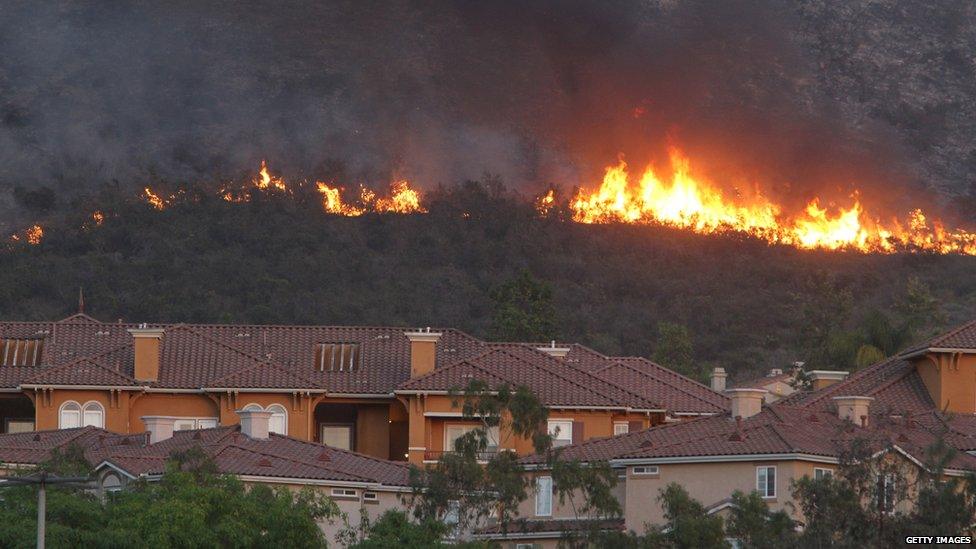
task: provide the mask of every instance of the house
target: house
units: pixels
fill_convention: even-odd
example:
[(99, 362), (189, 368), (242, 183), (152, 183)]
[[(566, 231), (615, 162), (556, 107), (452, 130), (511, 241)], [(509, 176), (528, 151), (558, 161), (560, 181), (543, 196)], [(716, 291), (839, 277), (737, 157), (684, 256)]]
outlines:
[(82, 456), (95, 470), (95, 489), (101, 493), (121, 490), (134, 481), (156, 482), (161, 478), (171, 457), (178, 452), (196, 448), (213, 463), (218, 474), (235, 476), (247, 485), (262, 484), (298, 490), (307, 487), (321, 491), (335, 502), (345, 519), (325, 519), (319, 525), (330, 541), (345, 527), (357, 528), (364, 516), (375, 518), (387, 510), (402, 507), (401, 496), (410, 492), (409, 467), (406, 463), (386, 460), (270, 432), (271, 412), (240, 410), (240, 424), (209, 428), (174, 431), (169, 427), (154, 426), (154, 430), (138, 434), (120, 434), (89, 426), (76, 428), (0, 435), (0, 471), (9, 474), (35, 467), (51, 458), (56, 451), (66, 452), (73, 447), (82, 451)]
[[(814, 372), (813, 389), (798, 392), (769, 405), (763, 388), (741, 387), (728, 390), (729, 408), (723, 413), (685, 422), (665, 424), (609, 438), (594, 439), (563, 448), (562, 458), (585, 462), (606, 461), (619, 472), (618, 499), (624, 509), (624, 529), (642, 532), (646, 525), (663, 523), (663, 512), (657, 498), (662, 488), (675, 481), (713, 512), (722, 513), (729, 508), (732, 491), (758, 491), (773, 509), (784, 510), (802, 521), (791, 501), (790, 484), (793, 479), (831, 475), (854, 440), (862, 441), (902, 469), (910, 479), (925, 468), (927, 448), (941, 439), (958, 451), (942, 473), (948, 476), (962, 476), (976, 471), (976, 389), (976, 320), (847, 377), (834, 372)], [(536, 479), (536, 493), (521, 508), (524, 527), (519, 542), (546, 544), (554, 538), (550, 530), (543, 538), (525, 534), (539, 529), (534, 523), (545, 524), (551, 530), (554, 519), (569, 523), (576, 518), (572, 508), (552, 502), (552, 481), (541, 455), (522, 458)], [(490, 539), (515, 539), (495, 533)]]
[[(637, 430), (664, 422), (718, 413), (727, 407), (727, 397), (642, 358), (609, 357), (577, 344), (487, 343), (455, 329), (420, 330), (389, 327), (104, 323), (80, 312), (57, 322), (0, 322), (0, 430), (5, 433), (93, 426), (124, 434), (211, 428), (239, 423), (238, 410), (271, 412), (271, 432), (382, 458), (424, 463), (451, 449), (453, 439), (472, 427), (451, 404), (450, 390), (464, 387), (470, 379), (481, 379), (492, 385), (527, 385), (549, 404), (558, 445)], [(513, 450), (528, 451), (527, 443), (500, 436)]]

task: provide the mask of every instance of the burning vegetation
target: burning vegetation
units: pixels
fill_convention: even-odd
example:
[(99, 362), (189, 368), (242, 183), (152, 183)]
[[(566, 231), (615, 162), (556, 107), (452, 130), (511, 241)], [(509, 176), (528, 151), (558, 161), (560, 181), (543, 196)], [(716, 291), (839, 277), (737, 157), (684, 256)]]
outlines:
[[(648, 166), (638, 178), (622, 158), (614, 165), (607, 167), (601, 184), (592, 189), (577, 187), (571, 197), (560, 199), (558, 188), (552, 186), (534, 199), (533, 205), (538, 215), (545, 217), (560, 208), (572, 222), (587, 224), (615, 223), (661, 225), (703, 234), (738, 233), (747, 234), (773, 244), (785, 244), (801, 249), (852, 250), (868, 253), (892, 253), (906, 251), (976, 255), (976, 233), (960, 229), (949, 230), (938, 220), (930, 220), (921, 209), (913, 209), (901, 219), (894, 216), (883, 218), (868, 212), (855, 191), (847, 205), (825, 204), (820, 198), (812, 198), (800, 212), (789, 213), (757, 188), (737, 191), (732, 197), (720, 187), (692, 172), (691, 161), (676, 147), (670, 151), (670, 169), (665, 172)], [(229, 203), (250, 202), (255, 192), (294, 197), (296, 189), (310, 187), (319, 197), (322, 209), (326, 214), (353, 217), (369, 214), (427, 214), (421, 194), (405, 179), (396, 179), (383, 196), (361, 183), (354, 192), (339, 184), (316, 181), (312, 187), (306, 180), (291, 184), (281, 177), (272, 175), (266, 162), (262, 161), (257, 176), (241, 186), (225, 185), (217, 191), (217, 197)], [(173, 194), (164, 194), (145, 186), (141, 198), (155, 210), (164, 210), (187, 196), (185, 188)], [(10, 241), (38, 245), (44, 237), (44, 228), (36, 224), (11, 236)], [(104, 224), (106, 214), (98, 209), (90, 215), (96, 226)]]
[[(639, 178), (629, 172), (627, 164), (621, 159), (616, 165), (607, 168), (601, 184), (595, 190), (577, 189), (568, 206), (574, 221), (582, 223), (623, 223), (656, 224), (691, 230), (703, 234), (730, 232), (746, 233), (770, 242), (791, 245), (802, 249), (855, 250), (872, 253), (887, 253), (918, 250), (939, 253), (959, 253), (976, 255), (976, 233), (963, 230), (947, 230), (940, 221), (928, 219), (920, 209), (912, 210), (903, 220), (895, 217), (884, 219), (867, 211), (854, 193), (848, 206), (824, 206), (818, 198), (811, 199), (804, 210), (788, 215), (779, 204), (764, 196), (758, 189), (734, 198), (725, 195), (719, 187), (692, 174), (689, 159), (677, 149), (670, 149), (671, 170), (662, 174), (649, 166)], [(537, 210), (545, 215), (556, 201), (552, 189), (537, 201)]]

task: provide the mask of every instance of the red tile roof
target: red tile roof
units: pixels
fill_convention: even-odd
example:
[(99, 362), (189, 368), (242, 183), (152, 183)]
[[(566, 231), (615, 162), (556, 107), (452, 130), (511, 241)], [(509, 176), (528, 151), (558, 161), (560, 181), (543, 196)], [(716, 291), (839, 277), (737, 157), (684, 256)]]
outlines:
[[(121, 436), (97, 427), (88, 427), (6, 434), (0, 435), (0, 463), (36, 465), (50, 459), (55, 450), (63, 451), (72, 445), (78, 445), (83, 451), (96, 444), (103, 443), (107, 440), (111, 443)], [(135, 440), (144, 440), (142, 434), (125, 437)]]
[(485, 380), (493, 389), (505, 385), (511, 387), (526, 386), (533, 391), (543, 404), (550, 407), (579, 407), (586, 406), (651, 410), (660, 409), (660, 405), (635, 392), (600, 377), (591, 372), (571, 366), (561, 360), (520, 344), (493, 345), (491, 350), (471, 358), (437, 369), (432, 372), (404, 383), (398, 388), (398, 392), (427, 391), (446, 391), (465, 388), (472, 379)]
[(928, 349), (957, 349), (976, 350), (976, 320), (972, 320), (955, 328), (934, 337), (929, 340), (906, 351), (902, 354), (910, 354)]
[(694, 414), (710, 414), (723, 412), (729, 405), (729, 398), (712, 390), (708, 387), (642, 357), (617, 357), (610, 360), (609, 364), (595, 372), (598, 376), (629, 388), (658, 404), (670, 412)]
[(44, 369), (39, 372), (33, 368), (35, 374), (21, 381), (22, 385), (29, 386), (62, 385), (125, 387), (130, 387), (138, 385), (133, 378), (102, 365), (89, 358), (82, 358), (62, 365)]

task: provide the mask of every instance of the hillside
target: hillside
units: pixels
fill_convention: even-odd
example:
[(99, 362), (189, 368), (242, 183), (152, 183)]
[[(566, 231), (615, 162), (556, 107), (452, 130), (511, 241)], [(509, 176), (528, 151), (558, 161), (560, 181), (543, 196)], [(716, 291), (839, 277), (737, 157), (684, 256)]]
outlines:
[[(248, 204), (234, 204), (201, 195), (158, 212), (142, 201), (118, 199), (118, 193), (103, 194), (106, 219), (100, 226), (81, 213), (50, 219), (41, 245), (16, 244), (0, 254), (0, 319), (53, 319), (75, 311), (79, 286), (84, 288), (87, 312), (102, 320), (216, 322), (376, 324), (413, 326), (446, 325), (487, 336), (493, 310), (489, 290), (524, 268), (553, 287), (558, 338), (580, 341), (606, 353), (652, 356), (660, 320), (687, 325), (692, 335), (696, 361), (724, 366), (740, 376), (803, 358), (803, 339), (835, 316), (847, 328), (856, 329), (875, 308), (892, 314), (903, 299), (908, 278), (918, 276), (940, 302), (945, 324), (971, 317), (976, 301), (975, 257), (925, 255), (872, 255), (800, 251), (736, 236), (705, 237), (660, 227), (580, 224), (538, 216), (526, 200), (495, 185), (471, 183), (432, 192), (429, 215), (369, 215), (353, 218), (324, 215), (318, 202), (258, 195)], [(834, 312), (836, 295), (849, 291), (850, 317)]]

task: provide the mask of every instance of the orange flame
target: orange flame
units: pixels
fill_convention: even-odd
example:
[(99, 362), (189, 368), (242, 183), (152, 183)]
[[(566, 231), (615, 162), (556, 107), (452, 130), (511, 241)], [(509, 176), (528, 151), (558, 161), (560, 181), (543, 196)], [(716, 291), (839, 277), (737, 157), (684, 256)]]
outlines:
[(161, 211), (165, 209), (167, 205), (165, 201), (158, 195), (152, 191), (149, 187), (144, 187), (144, 195), (147, 202), (154, 208)]
[(550, 187), (545, 194), (538, 197), (535, 201), (535, 209), (543, 217), (547, 216), (554, 206), (556, 199), (556, 190)]
[(266, 190), (270, 188), (274, 188), (280, 191), (287, 191), (287, 186), (281, 177), (272, 177), (269, 172), (267, 166), (266, 161), (262, 160), (258, 178), (253, 182), (258, 189)]
[(366, 211), (351, 205), (344, 202), (342, 198), (342, 190), (339, 186), (332, 187), (322, 182), (316, 182), (318, 192), (322, 195), (322, 204), (323, 208), (327, 213), (348, 216), (360, 216)]
[(102, 225), (105, 219), (104, 214), (100, 211), (97, 210), (92, 213), (92, 218), (96, 226)]
[[(907, 225), (894, 219), (886, 223), (868, 215), (855, 193), (850, 208), (836, 208), (831, 213), (815, 197), (798, 216), (783, 216), (781, 207), (757, 191), (733, 200), (725, 196), (719, 188), (691, 174), (690, 161), (678, 149), (671, 149), (670, 156), (672, 170), (669, 178), (662, 179), (649, 167), (637, 182), (633, 181), (623, 160), (607, 168), (601, 185), (592, 192), (580, 189), (569, 203), (575, 221), (583, 223), (653, 223), (687, 229), (706, 234), (733, 231), (748, 233), (772, 243), (783, 243), (806, 249), (854, 249), (866, 252), (890, 252), (915, 249), (945, 253), (976, 254), (976, 234), (962, 230), (946, 231), (938, 221), (930, 226), (921, 210), (910, 212)], [(546, 204), (548, 192), (537, 205), (537, 211)]]
[(420, 205), (420, 196), (418, 192), (410, 187), (409, 181), (404, 180), (398, 180), (391, 184), (391, 196), (383, 198), (376, 199), (373, 208), (374, 211), (380, 213), (397, 213), (401, 214), (418, 213), (426, 213), (427, 210)]

